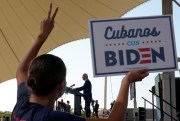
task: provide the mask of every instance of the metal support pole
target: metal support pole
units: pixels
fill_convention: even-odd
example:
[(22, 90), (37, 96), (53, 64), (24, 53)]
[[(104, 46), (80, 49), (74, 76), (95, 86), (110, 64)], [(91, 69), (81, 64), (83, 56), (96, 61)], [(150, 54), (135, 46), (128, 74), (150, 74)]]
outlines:
[(154, 96), (152, 92), (152, 105), (153, 103), (152, 107), (153, 117), (153, 121), (154, 121)]
[(107, 77), (105, 77), (104, 90), (104, 109), (108, 109), (106, 108), (107, 102)]
[(152, 96), (152, 105), (153, 103), (152, 107), (153, 119), (153, 121), (154, 121), (155, 116), (154, 115), (155, 111), (154, 110), (154, 98), (155, 90), (155, 86), (153, 86), (151, 90)]
[(146, 101), (144, 99), (144, 107), (146, 110)]
[(136, 94), (136, 83), (134, 81), (134, 106), (135, 110), (137, 107)]
[(180, 7), (180, 4), (177, 2), (179, 1), (173, 0), (176, 4)]

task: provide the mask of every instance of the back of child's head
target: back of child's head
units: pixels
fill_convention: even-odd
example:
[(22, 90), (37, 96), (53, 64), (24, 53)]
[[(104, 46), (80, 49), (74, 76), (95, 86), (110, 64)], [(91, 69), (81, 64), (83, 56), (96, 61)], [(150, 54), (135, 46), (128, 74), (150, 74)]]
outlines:
[(64, 63), (61, 58), (58, 57), (50, 54), (44, 54), (35, 58), (32, 62), (29, 68), (28, 75), (27, 85), (31, 88), (33, 93), (39, 96), (45, 96), (51, 93), (56, 86), (62, 82), (65, 81), (66, 75), (66, 67)]

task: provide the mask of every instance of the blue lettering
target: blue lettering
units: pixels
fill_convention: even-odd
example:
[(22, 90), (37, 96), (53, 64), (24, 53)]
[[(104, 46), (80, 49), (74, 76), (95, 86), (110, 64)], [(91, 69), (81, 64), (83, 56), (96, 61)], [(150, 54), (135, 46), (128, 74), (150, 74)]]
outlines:
[(117, 61), (115, 57), (116, 57), (116, 53), (112, 51), (105, 51), (105, 56), (106, 66), (113, 66), (117, 64)]
[(150, 28), (140, 29), (142, 28), (132, 29), (127, 29), (126, 31), (125, 26), (122, 26), (120, 30), (114, 30), (113, 27), (109, 26), (108, 26), (105, 31), (104, 36), (107, 40), (114, 39), (129, 38), (145, 37), (154, 36), (159, 36), (161, 32), (156, 30), (156, 27), (153, 27), (152, 31)]
[(138, 28), (136, 31), (135, 37), (138, 37), (138, 34), (141, 38), (142, 36), (142, 29)]
[[(140, 56), (138, 51), (131, 49), (130, 50), (126, 50), (127, 64), (130, 65), (135, 64), (140, 60)], [(136, 55), (135, 56), (134, 60), (132, 60), (132, 54)]]
[(112, 39), (112, 35), (108, 37), (108, 33), (112, 31), (114, 29), (112, 27), (108, 26), (105, 31), (104, 37), (107, 39)]
[(134, 46), (139, 45), (139, 41), (128, 41), (127, 44), (129, 46)]
[(151, 35), (150, 30), (149, 28), (145, 28), (144, 31), (143, 35), (146, 37), (149, 37), (147, 36)]
[(119, 61), (120, 65), (124, 65), (124, 59), (123, 50), (119, 50)]
[[(165, 62), (165, 58), (164, 49), (165, 48), (161, 47), (159, 48), (159, 52), (156, 50), (152, 48), (146, 48), (144, 49), (148, 49), (150, 50), (146, 52), (146, 54), (150, 54), (151, 59), (150, 60), (148, 55), (147, 59), (145, 58), (141, 58), (141, 56), (145, 53), (141, 52), (138, 52), (140, 51), (132, 49), (124, 50), (120, 50), (118, 51), (118, 55), (113, 51), (106, 51), (104, 52), (105, 56), (105, 63), (107, 67), (109, 66), (113, 66), (117, 65), (117, 61), (119, 61), (119, 65), (123, 65), (128, 64), (126, 65), (140, 64), (157, 63), (158, 59), (159, 59)], [(124, 57), (125, 58), (127, 59), (125, 63), (125, 61)], [(138, 49), (142, 49), (144, 48), (140, 48)], [(115, 57), (118, 56), (120, 57)]]
[(127, 32), (124, 28), (124, 26), (122, 26), (120, 35), (119, 35), (118, 39), (122, 38), (126, 38), (127, 34)]
[(152, 62), (155, 63), (157, 62), (157, 58), (156, 57), (160, 58), (162, 61), (165, 61), (164, 48), (162, 47), (160, 47), (160, 52), (159, 53), (153, 49), (151, 49), (152, 57)]
[(156, 27), (154, 27), (151, 33), (152, 36), (158, 36), (160, 33), (160, 31), (157, 32)]
[(134, 29), (130, 29), (128, 32), (128, 35), (126, 35), (130, 38), (135, 38), (136, 36), (134, 34), (135, 29), (134, 31)]

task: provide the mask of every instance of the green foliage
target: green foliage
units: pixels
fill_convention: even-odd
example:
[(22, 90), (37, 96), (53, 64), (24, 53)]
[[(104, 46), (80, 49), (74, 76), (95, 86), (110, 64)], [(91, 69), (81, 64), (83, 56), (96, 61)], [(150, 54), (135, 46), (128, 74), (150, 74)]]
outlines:
[(6, 116), (4, 117), (9, 117), (10, 119), (11, 113), (10, 111), (3, 111), (5, 112), (1, 111), (0, 112), (0, 120), (1, 118), (1, 117)]

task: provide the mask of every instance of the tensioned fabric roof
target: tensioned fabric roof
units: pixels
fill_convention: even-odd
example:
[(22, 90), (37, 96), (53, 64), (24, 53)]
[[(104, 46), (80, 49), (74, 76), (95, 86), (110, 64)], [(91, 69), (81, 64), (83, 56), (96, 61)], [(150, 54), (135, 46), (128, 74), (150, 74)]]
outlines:
[(16, 68), (22, 57), (24, 53), (31, 44), (36, 37), (39, 31), (39, 27), (40, 21), (46, 17), (49, 7), (49, 3), (52, 2), (53, 6), (58, 6), (59, 10), (57, 15), (55, 19), (56, 23), (55, 24), (55, 28), (46, 42), (43, 46), (39, 54), (46, 53), (55, 48), (61, 45), (66, 43), (84, 38), (88, 38), (89, 36), (88, 25), (88, 21), (92, 19), (100, 19), (119, 18), (127, 12), (146, 1), (147, 0), (0, 0), (0, 82), (6, 81), (15, 77)]

